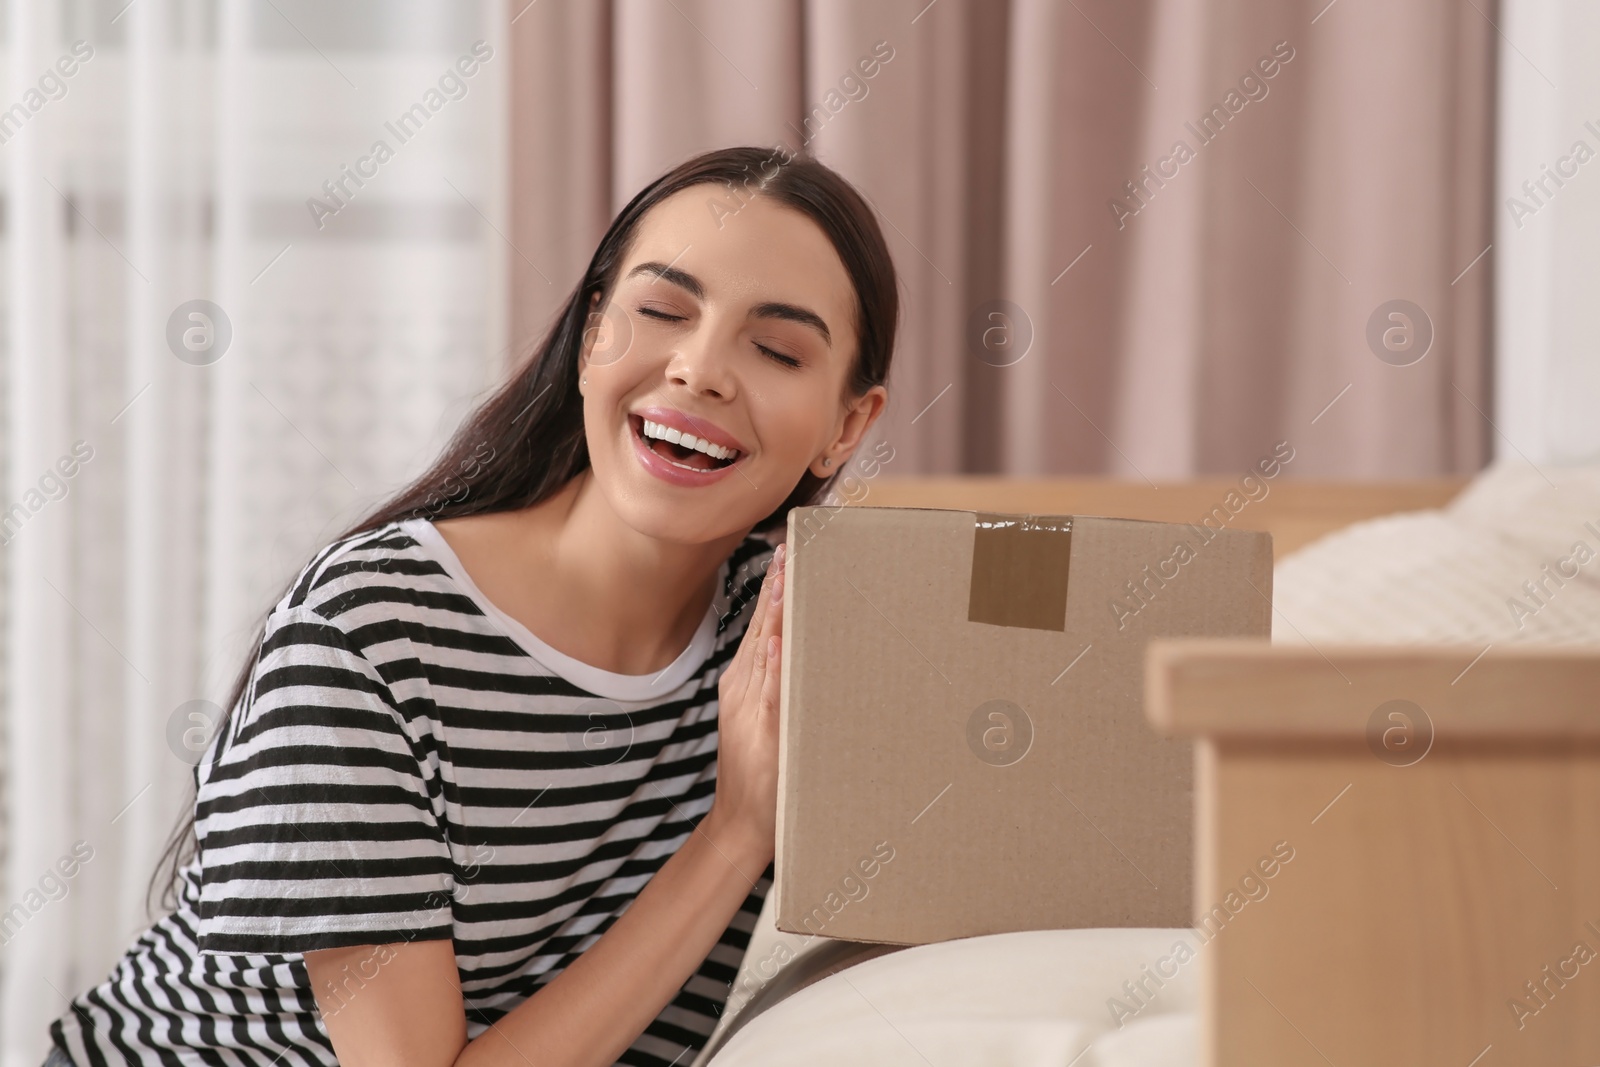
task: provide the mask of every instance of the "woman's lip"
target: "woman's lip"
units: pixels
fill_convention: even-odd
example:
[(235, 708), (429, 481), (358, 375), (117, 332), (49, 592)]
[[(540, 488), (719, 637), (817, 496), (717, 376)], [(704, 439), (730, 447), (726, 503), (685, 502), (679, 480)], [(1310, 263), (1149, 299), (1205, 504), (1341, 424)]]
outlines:
[(749, 451), (740, 441), (708, 419), (692, 416), (673, 408), (653, 406), (641, 408), (629, 413), (711, 442), (722, 447), (741, 453)]
[(709, 485), (728, 475), (746, 456), (742, 453), (731, 463), (719, 468), (703, 471), (691, 470), (674, 464), (662, 457), (649, 447), (642, 435), (642, 417), (630, 414), (627, 419), (630, 437), (641, 465), (650, 473), (662, 480), (677, 486), (698, 487)]

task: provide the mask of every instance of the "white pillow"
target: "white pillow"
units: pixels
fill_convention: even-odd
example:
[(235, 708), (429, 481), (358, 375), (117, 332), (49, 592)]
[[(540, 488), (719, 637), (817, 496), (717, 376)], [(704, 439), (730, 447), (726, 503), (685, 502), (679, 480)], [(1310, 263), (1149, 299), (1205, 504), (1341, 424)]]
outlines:
[(1383, 516), (1338, 530), (1281, 559), (1275, 567), (1273, 641), (1287, 643), (1513, 643), (1591, 644), (1600, 642), (1600, 467), (1533, 467), (1519, 460), (1498, 463), (1481, 474), (1446, 508)]

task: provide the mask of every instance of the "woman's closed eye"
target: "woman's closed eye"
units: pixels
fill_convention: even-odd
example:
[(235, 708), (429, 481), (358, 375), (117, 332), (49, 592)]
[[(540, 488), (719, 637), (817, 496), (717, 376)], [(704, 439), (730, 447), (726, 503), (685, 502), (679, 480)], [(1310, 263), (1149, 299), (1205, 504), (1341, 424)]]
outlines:
[(637, 309), (639, 313), (648, 317), (669, 321), (682, 321), (685, 316), (676, 315), (645, 306), (641, 306)]
[(775, 351), (757, 342), (752, 342), (756, 348), (771, 358), (783, 365), (792, 368), (798, 368), (803, 365), (800, 360)]
[[(757, 349), (770, 358), (783, 365), (792, 368), (802, 367), (802, 361), (771, 349), (757, 342), (752, 342)], [(636, 309), (641, 315), (658, 320), (675, 322), (684, 320), (686, 316), (676, 315), (646, 306), (641, 306)]]

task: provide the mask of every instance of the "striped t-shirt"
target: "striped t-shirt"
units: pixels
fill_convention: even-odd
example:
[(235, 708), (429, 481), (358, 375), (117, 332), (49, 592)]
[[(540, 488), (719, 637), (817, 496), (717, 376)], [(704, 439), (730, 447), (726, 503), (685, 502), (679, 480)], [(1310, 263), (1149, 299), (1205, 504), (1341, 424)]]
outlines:
[[(658, 675), (634, 676), (602, 671), (551, 648), (482, 595), (430, 520), (415, 517), (335, 542), (316, 555), (270, 613), (251, 688), (200, 764), (196, 858), (182, 873), (179, 907), (140, 937), (103, 983), (78, 997), (50, 1034), (80, 1067), (111, 1063), (336, 1065), (337, 1061), (301, 955), (308, 949), (453, 938), (470, 1038), (475, 1038), (570, 964), (607, 930), (711, 808), (716, 780), (718, 682), (744, 631), (776, 543), (752, 533), (720, 567), (714, 601), (686, 650)], [(774, 872), (769, 864), (707, 958), (618, 1063), (662, 1066), (687, 1063), (705, 1043), (725, 1002)], [(377, 954), (347, 970), (335, 1011), (388, 959)]]

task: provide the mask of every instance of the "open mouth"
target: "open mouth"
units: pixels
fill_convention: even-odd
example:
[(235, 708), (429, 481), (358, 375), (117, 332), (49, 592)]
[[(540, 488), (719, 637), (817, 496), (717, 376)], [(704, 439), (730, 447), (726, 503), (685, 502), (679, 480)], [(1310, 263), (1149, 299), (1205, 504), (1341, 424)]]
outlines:
[(734, 452), (730, 455), (714, 456), (693, 444), (687, 445), (656, 435), (665, 431), (654, 423), (648, 434), (644, 418), (631, 413), (628, 418), (632, 431), (646, 447), (666, 461), (684, 469), (704, 472), (716, 470), (729, 466), (741, 458), (743, 453)]

